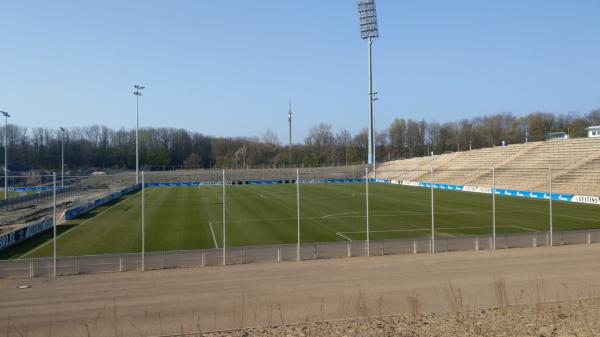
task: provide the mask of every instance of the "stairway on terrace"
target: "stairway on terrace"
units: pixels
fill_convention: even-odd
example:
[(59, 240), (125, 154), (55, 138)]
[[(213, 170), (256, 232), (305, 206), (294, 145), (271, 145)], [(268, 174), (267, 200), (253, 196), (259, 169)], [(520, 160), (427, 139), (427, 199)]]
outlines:
[[(585, 164), (586, 158), (593, 158), (594, 154), (600, 150), (600, 138), (580, 138), (568, 140), (557, 140), (542, 142), (530, 151), (501, 166), (496, 168), (496, 187), (525, 190), (548, 191), (548, 178), (549, 168), (553, 169), (553, 175), (557, 175), (557, 183), (553, 188), (556, 193), (567, 193), (567, 186), (570, 179), (576, 179), (581, 185), (583, 180), (590, 177), (590, 174), (580, 173), (584, 167), (594, 168), (595, 161), (589, 165)], [(478, 186), (489, 186), (491, 181), (490, 173), (470, 182), (470, 184)], [(578, 167), (573, 167), (574, 163), (579, 163)]]
[(588, 161), (576, 169), (570, 170), (564, 173), (559, 170), (555, 170), (552, 175), (557, 177), (553, 179), (552, 186), (553, 190), (562, 193), (567, 193), (585, 195), (600, 196), (600, 158), (597, 157)]
[(381, 178), (395, 179), (400, 180), (419, 181), (429, 179), (431, 168), (435, 169), (440, 166), (462, 154), (462, 152), (457, 152), (453, 153), (426, 157), (420, 157), (383, 163), (378, 168), (377, 176)]
[(516, 155), (528, 145), (525, 144), (517, 144), (501, 147), (485, 148), (463, 152), (455, 158), (436, 168), (435, 175), (436, 182), (442, 182), (450, 184), (463, 184), (477, 177), (484, 175), (492, 170), (493, 166), (510, 158)]

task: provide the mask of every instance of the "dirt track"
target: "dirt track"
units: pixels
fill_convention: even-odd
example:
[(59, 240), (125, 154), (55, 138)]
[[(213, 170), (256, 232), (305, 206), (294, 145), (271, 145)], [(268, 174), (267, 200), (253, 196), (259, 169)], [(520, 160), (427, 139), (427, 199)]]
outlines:
[[(72, 276), (49, 278), (0, 280), (0, 335), (19, 336), (142, 336), (202, 330), (310, 321), (369, 315), (403, 313), (407, 311), (407, 297), (414, 293), (418, 295), (425, 311), (452, 311), (449, 288), (459, 289), (465, 308), (482, 308), (496, 306), (491, 283), (500, 276), (506, 283), (511, 304), (532, 303), (541, 299), (559, 300), (600, 295), (600, 244), (544, 248), (513, 249), (509, 250), (447, 253), (432, 256), (427, 254), (258, 264), (236, 266)], [(31, 284), (30, 289), (16, 289), (20, 284)]]

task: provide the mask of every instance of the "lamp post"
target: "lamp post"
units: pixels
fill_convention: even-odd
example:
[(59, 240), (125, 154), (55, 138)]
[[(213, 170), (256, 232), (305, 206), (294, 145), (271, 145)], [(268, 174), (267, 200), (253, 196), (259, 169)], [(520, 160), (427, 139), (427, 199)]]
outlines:
[(59, 128), (61, 132), (61, 189), (65, 188), (64, 187), (64, 140), (65, 130), (63, 127), (59, 127)]
[(4, 166), (4, 181), (4, 199), (6, 200), (8, 197), (8, 177), (7, 172), (8, 174), (7, 159), (7, 148), (8, 144), (7, 139), (8, 130), (7, 125), (7, 121), (8, 117), (10, 117), (9, 113), (5, 111), (0, 111), (5, 118), (5, 122), (4, 143), (4, 147), (5, 145), (4, 152), (5, 157)]
[(367, 40), (368, 44), (368, 97), (369, 101), (368, 148), (368, 163), (372, 164), (374, 173), (376, 164), (375, 153), (374, 123), (373, 120), (373, 101), (377, 100), (374, 96), (378, 93), (372, 91), (372, 44), (374, 39), (379, 37), (377, 19), (376, 13), (375, 0), (358, 0), (358, 10), (360, 22), (360, 30), (361, 38)]
[(139, 97), (143, 95), (142, 94), (141, 89), (142, 91), (145, 87), (144, 86), (134, 85), (134, 87), (135, 91), (133, 93), (136, 97), (136, 130), (135, 134), (136, 146), (136, 184), (140, 183), (139, 182), (139, 142), (138, 138), (139, 120)]

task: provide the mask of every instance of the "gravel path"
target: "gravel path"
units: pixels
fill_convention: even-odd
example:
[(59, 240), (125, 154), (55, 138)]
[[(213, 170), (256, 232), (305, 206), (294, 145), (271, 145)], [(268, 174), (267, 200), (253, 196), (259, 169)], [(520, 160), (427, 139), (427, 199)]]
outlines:
[[(600, 244), (455, 253), (406, 255), (275, 263), (259, 263), (246, 265), (68, 276), (55, 278), (0, 279), (0, 336), (61, 336), (151, 336), (187, 332), (345, 319), (355, 317), (396, 315), (406, 316), (418, 306), (418, 312), (435, 313), (477, 311), (494, 307), (565, 301), (600, 296)], [(468, 329), (473, 319), (461, 316), (462, 325), (452, 318), (450, 327)], [(403, 326), (399, 317), (399, 324), (384, 320), (379, 330), (385, 331)], [(424, 321), (446, 317), (442, 316), (425, 316)], [(18, 285), (31, 285), (25, 289), (19, 289)], [(415, 323), (413, 329), (424, 329)], [(498, 314), (494, 310), (485, 315)]]

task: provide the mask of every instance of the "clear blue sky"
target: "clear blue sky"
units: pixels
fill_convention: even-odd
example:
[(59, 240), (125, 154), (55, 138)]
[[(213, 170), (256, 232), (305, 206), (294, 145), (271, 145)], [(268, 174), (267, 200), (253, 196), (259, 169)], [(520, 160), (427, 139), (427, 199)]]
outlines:
[[(303, 138), (310, 126), (322, 121), (355, 133), (367, 125), (367, 45), (359, 38), (356, 0), (179, 1), (7, 1), (0, 3), (0, 108), (13, 112), (12, 123), (27, 126), (81, 126), (95, 124), (127, 128), (135, 126), (135, 102), (131, 86), (136, 83), (147, 85), (141, 104), (141, 125), (180, 127), (212, 135), (227, 136), (260, 135), (269, 127), (286, 141), (288, 96), (293, 99), (297, 134)], [(600, 0), (559, 1), (555, 0), (453, 1), (377, 0), (381, 38), (374, 43), (374, 81), (381, 98), (376, 104), (376, 128), (385, 128), (396, 117), (444, 121), (506, 111), (519, 115), (538, 110), (554, 112), (585, 112), (600, 106)]]

